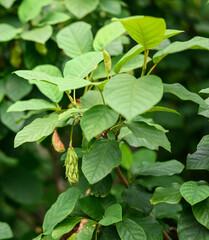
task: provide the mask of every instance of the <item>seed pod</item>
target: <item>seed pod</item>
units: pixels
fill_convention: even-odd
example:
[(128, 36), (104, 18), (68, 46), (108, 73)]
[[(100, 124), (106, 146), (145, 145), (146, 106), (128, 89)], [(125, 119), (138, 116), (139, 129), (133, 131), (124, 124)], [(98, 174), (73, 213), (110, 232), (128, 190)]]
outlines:
[(103, 55), (105, 68), (107, 75), (108, 75), (111, 70), (111, 58), (108, 52), (103, 49)]
[(70, 184), (77, 183), (79, 179), (78, 164), (78, 157), (73, 147), (71, 146), (69, 146), (67, 153), (67, 155), (65, 161), (66, 173), (66, 177), (67, 177)]
[(64, 145), (61, 140), (58, 134), (57, 129), (55, 129), (53, 134), (52, 137), (52, 144), (54, 148), (57, 152), (65, 152), (65, 148)]

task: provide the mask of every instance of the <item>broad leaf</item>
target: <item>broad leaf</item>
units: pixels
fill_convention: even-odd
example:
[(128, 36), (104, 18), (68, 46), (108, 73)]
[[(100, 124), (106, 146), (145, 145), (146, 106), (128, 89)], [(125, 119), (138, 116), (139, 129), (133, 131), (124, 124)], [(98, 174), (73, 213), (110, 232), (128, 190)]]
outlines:
[(148, 175), (155, 176), (169, 176), (180, 173), (183, 171), (184, 167), (185, 166), (181, 163), (175, 160), (168, 160), (170, 161), (160, 162), (154, 162), (156, 163), (148, 162), (143, 162), (140, 167), (132, 170), (133, 172), (133, 174), (145, 176), (150, 176)]
[(83, 0), (75, 0), (77, 1), (71, 0), (65, 0), (65, 4), (68, 10), (72, 13), (78, 18), (80, 19), (84, 17), (86, 15), (90, 13), (95, 10), (98, 4), (99, 4), (99, 0), (87, 0), (89, 1)]
[(28, 110), (57, 110), (57, 108), (54, 104), (47, 101), (43, 99), (29, 99), (31, 100), (18, 101), (10, 106), (7, 111), (8, 112), (20, 112)]
[(192, 207), (192, 210), (194, 215), (198, 222), (204, 226), (209, 229), (209, 198), (207, 198), (207, 199), (196, 204)]
[(83, 157), (82, 166), (82, 170), (85, 176), (91, 185), (92, 184), (93, 184), (104, 178), (113, 168), (118, 167), (121, 161), (121, 154), (118, 143), (114, 140), (104, 139), (100, 139), (102, 140), (97, 140), (90, 152), (85, 153)]
[(209, 230), (196, 221), (196, 220), (193, 215), (191, 210), (190, 209), (186, 209), (181, 216), (178, 222), (177, 230), (178, 234), (179, 240), (187, 240), (185, 239), (194, 240), (200, 239), (205, 240), (209, 240)]
[(53, 132), (56, 127), (60, 127), (63, 126), (63, 122), (61, 121), (59, 121), (59, 114), (55, 113), (53, 113), (48, 115), (43, 118), (38, 118), (33, 121), (33, 122), (26, 126), (20, 131), (17, 134), (14, 141), (14, 146), (17, 147), (26, 142), (32, 142), (37, 141), (49, 135)]
[(117, 231), (115, 226), (111, 225), (113, 226), (102, 227), (100, 232), (98, 234), (98, 239), (101, 240), (110, 240), (108, 239), (115, 240), (120, 240), (120, 238)]
[(3, 23), (1, 24), (0, 25), (0, 31), (1, 33), (0, 38), (0, 42), (6, 42), (11, 40), (15, 38), (18, 32), (19, 34), (20, 30), (20, 29), (15, 28), (12, 26), (8, 24), (4, 23)]
[(156, 126), (152, 126), (144, 122), (128, 122), (127, 125), (128, 127), (133, 133), (137, 138), (141, 138), (144, 139), (150, 144), (154, 146), (160, 146), (164, 148), (169, 151), (171, 150), (170, 148), (170, 144), (165, 134), (162, 130), (157, 129)]
[(148, 109), (148, 112), (167, 112), (174, 113), (179, 115), (181, 114), (174, 109), (160, 106), (156, 106), (152, 107), (149, 111)]
[(10, 227), (7, 223), (3, 222), (0, 222), (0, 239), (9, 239), (13, 237), (13, 235), (12, 231)]
[(79, 204), (82, 211), (86, 214), (93, 219), (99, 221), (97, 220), (101, 219), (104, 213), (104, 210), (102, 205), (101, 202), (100, 198), (97, 198), (92, 196), (89, 196), (79, 199)]
[(102, 132), (104, 130), (113, 126), (117, 120), (119, 115), (111, 109), (105, 105), (97, 105), (88, 110), (84, 113), (80, 123), (85, 136), (89, 142), (94, 136), (95, 136)]
[(91, 186), (91, 194), (97, 196), (95, 197), (101, 196), (99, 197), (103, 197), (109, 194), (112, 187), (113, 182), (112, 175), (110, 174), (108, 175), (100, 181), (92, 185)]
[(180, 30), (170, 29), (166, 29), (165, 32), (164, 39), (166, 39), (174, 36), (184, 32), (185, 31)]
[(124, 33), (125, 33), (125, 30), (123, 26), (118, 22), (114, 22), (109, 24), (104, 26), (105, 27), (100, 28), (95, 37), (93, 44), (94, 50), (99, 51), (100, 51), (103, 49), (110, 43), (114, 40), (116, 39)]
[(71, 108), (65, 111), (59, 115), (59, 120), (65, 121), (72, 117), (76, 116), (78, 113), (83, 113), (88, 109), (81, 108), (83, 109), (75, 108)]
[(185, 87), (178, 83), (170, 84), (166, 84), (164, 83), (163, 85), (164, 89), (164, 93), (170, 93), (175, 95), (182, 100), (187, 100), (192, 101), (200, 105), (202, 108), (207, 109), (208, 109), (208, 107), (204, 100), (197, 94), (192, 92), (188, 91)]
[(59, 31), (56, 37), (57, 39), (57, 43), (60, 48), (63, 49), (66, 55), (72, 58), (74, 58), (88, 52), (92, 51), (93, 35), (92, 37), (91, 27), (90, 25), (84, 22), (76, 22), (64, 28)]
[(159, 102), (162, 97), (163, 89), (161, 79), (155, 76), (148, 76), (142, 77), (138, 79), (128, 74), (120, 74), (110, 79), (105, 86), (103, 94), (104, 94), (105, 102), (109, 105), (116, 111), (124, 116), (130, 120), (136, 116), (148, 110), (152, 107)]
[(182, 195), (181, 197), (180, 189), (180, 185), (177, 183), (173, 183), (170, 187), (166, 188), (160, 187), (156, 188), (153, 195), (151, 201), (150, 199), (151, 204), (156, 204), (161, 202), (165, 202), (171, 204), (175, 204), (179, 202), (180, 202)]
[(29, 31), (23, 32), (21, 35), (22, 39), (30, 41), (33, 41), (38, 43), (45, 44), (46, 42), (51, 36), (53, 32), (53, 30), (51, 26), (44, 26), (46, 27), (39, 28), (35, 28)]
[(53, 25), (64, 22), (70, 19), (70, 16), (67, 14), (62, 12), (52, 11), (54, 12), (49, 12), (48, 15), (41, 19), (39, 23), (37, 24), (40, 26), (50, 24), (48, 25)]
[(77, 201), (80, 195), (80, 191), (78, 188), (72, 187), (60, 195), (56, 201), (47, 212), (44, 218), (43, 226), (43, 230), (44, 234), (48, 234), (53, 230), (56, 225), (64, 219), (71, 213), (74, 208)]
[(154, 47), (160, 44), (160, 43), (164, 38), (166, 26), (164, 19), (146, 16), (133, 16), (135, 17), (130, 17), (122, 19), (118, 19), (123, 25), (124, 27), (132, 38), (138, 43), (146, 49), (149, 49)]
[(112, 205), (105, 210), (104, 217), (103, 219), (99, 221), (99, 225), (100, 224), (104, 226), (107, 226), (112, 224), (115, 223), (122, 221), (122, 208), (120, 204), (115, 204), (113, 205)]
[(120, 149), (122, 154), (122, 158), (121, 165), (124, 169), (129, 170), (130, 170), (131, 166), (132, 166), (133, 158), (131, 150), (127, 144), (124, 143), (120, 145)]
[(0, 0), (0, 5), (1, 5), (6, 8), (8, 9), (13, 5), (16, 0)]
[(185, 200), (191, 204), (193, 206), (195, 204), (200, 202), (209, 197), (209, 186), (207, 185), (198, 185), (198, 182), (192, 181), (188, 181), (190, 182), (186, 182), (181, 186), (180, 191)]
[(121, 12), (121, 3), (116, 0), (100, 0), (100, 5), (101, 9), (105, 12), (107, 12), (114, 15), (119, 15)]
[(81, 97), (81, 100), (82, 108), (87, 108), (87, 109), (99, 104), (102, 104), (103, 102), (102, 97), (100, 92), (95, 90), (92, 90), (88, 91), (85, 95)]
[(119, 222), (116, 224), (117, 230), (121, 239), (122, 240), (141, 240), (147, 240), (147, 239), (146, 235), (144, 231), (138, 224), (133, 221), (129, 219), (123, 219), (123, 221)]
[(171, 54), (184, 51), (190, 49), (200, 49), (209, 50), (209, 39), (207, 38), (197, 36), (188, 41), (180, 42), (175, 42), (166, 47), (167, 48), (162, 49), (156, 53), (153, 57), (154, 64), (160, 61), (165, 57), (170, 54)]
[(100, 52), (89, 52), (75, 58), (67, 62), (64, 69), (64, 77), (72, 76), (82, 78), (86, 77), (95, 67), (97, 64), (103, 60), (103, 54)]

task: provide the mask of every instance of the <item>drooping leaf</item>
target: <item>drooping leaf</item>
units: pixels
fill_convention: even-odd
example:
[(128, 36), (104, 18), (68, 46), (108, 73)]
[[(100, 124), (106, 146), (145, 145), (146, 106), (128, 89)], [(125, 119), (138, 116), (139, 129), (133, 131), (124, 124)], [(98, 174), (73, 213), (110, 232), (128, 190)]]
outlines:
[(207, 185), (198, 185), (198, 182), (193, 181), (189, 181), (187, 182), (186, 182), (181, 186), (180, 191), (185, 200), (191, 204), (193, 206), (195, 204), (200, 202), (209, 197), (209, 186)]
[(193, 215), (191, 210), (190, 209), (186, 209), (181, 216), (178, 222), (177, 230), (178, 234), (179, 240), (183, 240), (188, 239), (193, 240), (200, 239), (209, 240), (209, 230), (196, 221), (196, 220)]
[(166, 26), (164, 19), (146, 16), (133, 16), (135, 17), (130, 17), (122, 19), (118, 19), (122, 24), (132, 38), (138, 43), (146, 49), (149, 49), (154, 47), (158, 45), (164, 38)]
[(122, 221), (122, 208), (120, 204), (115, 204), (113, 205), (112, 205), (105, 210), (104, 217), (103, 219), (99, 221), (99, 225), (100, 224), (104, 226), (108, 226), (114, 223), (116, 223)]
[(97, 64), (103, 60), (103, 56), (101, 52), (89, 52), (75, 58), (67, 62), (64, 69), (64, 77), (72, 76), (82, 78), (86, 77), (95, 67)]
[(20, 29), (15, 28), (12, 26), (8, 24), (4, 23), (3, 23), (1, 24), (0, 25), (0, 31), (1, 33), (0, 38), (0, 42), (6, 42), (11, 40), (15, 38), (18, 32), (19, 34), (20, 30)]
[(125, 30), (123, 26), (118, 22), (115, 22), (108, 24), (101, 28), (99, 30), (96, 35), (94, 40), (93, 45), (95, 51), (100, 51), (103, 49), (110, 43), (114, 40), (116, 39), (124, 33), (125, 33)]
[(20, 131), (17, 134), (14, 141), (14, 146), (17, 147), (26, 142), (32, 142), (40, 140), (40, 139), (49, 135), (53, 132), (56, 127), (60, 127), (63, 126), (63, 122), (61, 121), (59, 121), (59, 114), (55, 113), (53, 113), (48, 115), (43, 118), (38, 118), (33, 121), (33, 122), (26, 126)]
[(10, 106), (7, 111), (8, 112), (19, 112), (29, 110), (57, 110), (57, 108), (54, 104), (47, 101), (43, 99), (29, 99), (31, 100), (18, 101)]
[(121, 239), (122, 240), (128, 240), (126, 239), (133, 240), (147, 240), (147, 239), (146, 235), (144, 231), (138, 224), (133, 221), (129, 219), (123, 219), (122, 221), (117, 223), (116, 226), (118, 232)]
[(207, 38), (197, 36), (188, 41), (180, 42), (178, 42), (178, 41), (171, 44), (165, 48), (157, 52), (153, 57), (154, 64), (160, 61), (166, 56), (170, 54), (171, 54), (184, 51), (190, 49), (200, 49), (209, 50), (209, 39)]
[(58, 33), (56, 37), (57, 39), (57, 43), (60, 48), (63, 49), (66, 55), (72, 58), (74, 58), (88, 52), (92, 51), (93, 35), (92, 37), (91, 27), (90, 25), (84, 22), (76, 22), (66, 27), (61, 29)]
[(109, 105), (116, 111), (124, 116), (130, 120), (136, 116), (148, 110), (161, 100), (162, 94), (163, 89), (161, 79), (155, 76), (148, 76), (142, 77), (138, 79), (128, 74), (120, 74), (110, 79), (105, 86), (103, 94), (104, 94), (105, 102)]
[(97, 105), (88, 110), (84, 113), (80, 123), (81, 125), (81, 127), (88, 141), (89, 141), (95, 136), (102, 132), (104, 130), (113, 126), (117, 120), (119, 115), (111, 109), (105, 105)]
[(161, 202), (165, 202), (171, 204), (175, 204), (179, 202), (180, 202), (182, 195), (181, 197), (180, 189), (180, 185), (177, 183), (173, 183), (170, 187), (166, 188), (160, 187), (156, 188), (151, 200), (150, 199), (151, 204), (156, 204)]
[(56, 201), (47, 212), (44, 218), (43, 226), (43, 230), (44, 234), (48, 234), (53, 230), (56, 225), (64, 219), (71, 213), (74, 208), (77, 201), (81, 193), (79, 189), (74, 187), (72, 187), (60, 195)]
[(40, 28), (35, 28), (29, 31), (24, 32), (21, 34), (21, 38), (25, 40), (32, 41), (43, 44), (45, 44), (45, 43), (51, 36), (53, 32), (53, 31), (52, 27), (48, 25), (49, 26), (45, 26)]
[(84, 17), (86, 15), (90, 13), (95, 10), (98, 4), (99, 4), (99, 0), (87, 0), (89, 1), (83, 0), (75, 0), (77, 1), (71, 0), (65, 0), (65, 4), (68, 10), (72, 13), (78, 18), (80, 19)]
[(0, 222), (0, 239), (9, 239), (13, 237), (13, 234), (11, 229), (9, 225), (5, 222)]
[(82, 164), (82, 170), (85, 176), (91, 185), (92, 184), (93, 184), (104, 178), (114, 167), (118, 167), (121, 161), (121, 154), (118, 143), (114, 140), (104, 139), (100, 139), (102, 140), (97, 140), (92, 149), (88, 152), (84, 154)]
[(127, 125), (128, 127), (133, 133), (137, 138), (141, 138), (145, 139), (148, 143), (154, 146), (160, 146), (164, 148), (169, 151), (171, 150), (170, 147), (170, 143), (167, 138), (165, 134), (162, 130), (157, 129), (156, 126), (152, 126), (144, 122), (128, 122)]

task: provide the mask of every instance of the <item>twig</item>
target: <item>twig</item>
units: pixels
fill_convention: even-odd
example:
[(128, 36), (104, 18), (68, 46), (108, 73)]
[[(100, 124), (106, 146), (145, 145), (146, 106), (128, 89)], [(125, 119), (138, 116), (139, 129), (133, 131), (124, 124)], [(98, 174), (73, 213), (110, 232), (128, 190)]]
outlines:
[(166, 240), (173, 240), (164, 229), (163, 234), (163, 235)]
[(118, 166), (115, 170), (117, 174), (124, 184), (127, 189), (128, 187), (128, 183), (124, 176), (123, 175), (119, 167)]

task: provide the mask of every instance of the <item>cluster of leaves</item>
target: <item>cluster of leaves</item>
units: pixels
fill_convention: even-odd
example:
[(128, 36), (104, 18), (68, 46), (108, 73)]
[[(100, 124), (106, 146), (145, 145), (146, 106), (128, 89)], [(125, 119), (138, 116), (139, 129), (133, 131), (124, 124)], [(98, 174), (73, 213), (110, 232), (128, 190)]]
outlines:
[[(24, 27), (17, 27), (7, 24), (0, 24), (3, 33), (0, 40), (6, 42), (17, 38), (11, 52), (10, 63), (17, 69), (22, 63), (21, 39), (25, 40), (24, 63), (27, 70), (19, 70), (1, 82), (1, 122), (16, 133), (14, 146), (18, 147), (27, 142), (45, 142), (52, 133), (52, 140), (55, 151), (64, 152), (60, 160), (65, 160), (66, 174), (72, 186), (62, 193), (46, 213), (43, 223), (43, 233), (33, 239), (90, 239), (131, 239), (154, 240), (173, 237), (178, 233), (178, 239), (209, 239), (209, 203), (209, 187), (207, 181), (185, 181), (177, 175), (185, 168), (181, 161), (173, 160), (159, 161), (156, 152), (160, 147), (171, 153), (171, 145), (166, 135), (168, 131), (154, 120), (153, 114), (166, 112), (170, 114), (180, 115), (177, 110), (160, 104), (166, 94), (172, 94), (184, 101), (191, 101), (199, 106), (198, 114), (208, 118), (208, 102), (195, 93), (189, 91), (179, 83), (164, 83), (160, 77), (153, 74), (158, 64), (169, 55), (187, 50), (209, 50), (209, 38), (195, 37), (190, 40), (171, 43), (168, 39), (183, 32), (178, 30), (166, 29), (165, 19), (145, 16), (137, 16), (124, 18), (126, 14), (122, 10), (123, 3), (116, 1), (74, 1), (66, 0), (64, 5), (58, 1), (42, 1), (41, 5), (29, 12), (34, 1), (24, 0), (18, 8), (18, 15)], [(2, 182), (4, 193), (14, 202), (30, 204), (39, 201), (41, 193), (40, 178), (20, 169), (13, 178), (5, 177)], [(97, 8), (119, 17), (107, 23), (97, 31), (94, 38), (90, 24), (80, 21), (60, 26), (56, 24), (75, 18), (80, 19)], [(208, 134), (198, 144), (196, 152), (187, 156), (186, 169), (209, 171), (208, 148)], [(16, 193), (13, 182), (18, 180), (17, 187), (24, 185), (36, 192), (24, 198)], [(12, 237), (11, 229), (3, 221), (0, 225), (0, 239)], [(62, 127), (66, 133), (70, 132), (66, 151), (57, 133)], [(44, 95), (38, 94), (39, 98), (32, 97), (28, 100), (19, 100), (31, 91), (32, 84)], [(8, 165), (17, 165), (17, 160), (2, 153), (1, 159)], [(77, 147), (72, 133), (79, 129), (82, 133), (82, 143)], [(123, 54), (123, 44), (129, 43), (128, 34), (137, 44)], [(57, 45), (65, 53), (58, 56), (53, 49)], [(52, 65), (57, 57), (60, 57), (57, 66)], [(200, 92), (208, 95), (209, 89), (205, 88)], [(177, 232), (171, 228), (178, 221)], [(9, 97), (15, 104), (5, 100), (4, 96)], [(18, 96), (13, 94), (18, 87)], [(3, 7), (11, 7), (2, 2)], [(148, 62), (153, 63), (148, 70)], [(139, 68), (141, 76), (136, 76)], [(28, 21), (33, 25), (31, 30)], [(36, 48), (35, 52), (29, 50)], [(56, 27), (52, 28), (53, 23)]]

